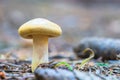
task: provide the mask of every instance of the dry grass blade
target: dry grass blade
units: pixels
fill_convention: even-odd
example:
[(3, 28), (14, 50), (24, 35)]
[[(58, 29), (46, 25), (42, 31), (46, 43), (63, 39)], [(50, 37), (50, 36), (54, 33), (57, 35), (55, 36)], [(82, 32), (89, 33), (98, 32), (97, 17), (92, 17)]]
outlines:
[(93, 58), (94, 58), (94, 51), (92, 49), (88, 48), (87, 48), (82, 52), (84, 53), (89, 52), (90, 54), (90, 56), (81, 62), (81, 64), (77, 67), (81, 68), (82, 67), (89, 61)]

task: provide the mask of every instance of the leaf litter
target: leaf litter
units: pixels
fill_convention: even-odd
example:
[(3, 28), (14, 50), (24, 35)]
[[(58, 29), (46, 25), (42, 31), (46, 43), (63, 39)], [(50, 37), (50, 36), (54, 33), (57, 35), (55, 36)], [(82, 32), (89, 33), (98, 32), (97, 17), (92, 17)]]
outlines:
[[(120, 67), (119, 60), (115, 60), (104, 62), (98, 62), (97, 60), (90, 58), (91, 56), (83, 60), (78, 59), (70, 57), (66, 57), (65, 55), (60, 55), (50, 57), (50, 62), (48, 63), (40, 64), (34, 73), (31, 72), (31, 61), (29, 60), (19, 60), (19, 59), (16, 54), (12, 54), (8, 53), (6, 57), (5, 53), (0, 60), (0, 78), (3, 80), (82, 80), (80, 79), (87, 80), (120, 80)], [(66, 59), (64, 62), (63, 59)], [(84, 65), (81, 67), (79, 66)], [(71, 76), (71, 77), (68, 76), (72, 75)], [(9, 58), (12, 57), (14, 58)], [(53, 72), (54, 74), (51, 73)]]

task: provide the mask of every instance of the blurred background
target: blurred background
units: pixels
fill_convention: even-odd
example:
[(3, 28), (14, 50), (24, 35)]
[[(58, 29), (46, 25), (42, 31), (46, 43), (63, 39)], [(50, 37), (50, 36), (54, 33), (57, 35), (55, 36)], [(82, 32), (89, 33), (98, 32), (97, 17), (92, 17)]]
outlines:
[(36, 18), (45, 18), (50, 20), (56, 23), (62, 27), (63, 33), (60, 37), (54, 38), (49, 40), (49, 52), (51, 53), (58, 54), (59, 51), (61, 54), (65, 54), (72, 53), (72, 48), (79, 43), (82, 38), (87, 37), (105, 37), (116, 38), (120, 38), (120, 1), (118, 0), (0, 0), (0, 53), (7, 53), (7, 57), (8, 55), (14, 53), (18, 55), (15, 57), (21, 57), (21, 59), (26, 59), (31, 58), (28, 56), (31, 56), (32, 52), (32, 41), (30, 40), (24, 39), (20, 37), (17, 31), (18, 29), (21, 25), (29, 20)]

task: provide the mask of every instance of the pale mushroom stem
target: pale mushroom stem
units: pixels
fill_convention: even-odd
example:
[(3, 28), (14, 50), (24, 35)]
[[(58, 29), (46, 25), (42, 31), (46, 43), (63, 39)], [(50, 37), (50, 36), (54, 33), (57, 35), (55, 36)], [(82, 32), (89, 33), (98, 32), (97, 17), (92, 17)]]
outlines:
[(34, 72), (34, 71), (37, 67), (39, 64), (44, 63), (48, 63), (48, 37), (47, 36), (33, 35), (33, 51), (32, 64), (32, 72)]

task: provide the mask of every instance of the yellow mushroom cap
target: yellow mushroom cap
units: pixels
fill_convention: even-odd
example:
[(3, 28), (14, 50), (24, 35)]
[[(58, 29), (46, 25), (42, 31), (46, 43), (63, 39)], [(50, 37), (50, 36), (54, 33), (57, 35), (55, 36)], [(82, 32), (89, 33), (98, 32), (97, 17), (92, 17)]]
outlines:
[(38, 18), (31, 20), (25, 23), (20, 27), (18, 31), (20, 35), (24, 38), (31, 39), (32, 37), (32, 35), (37, 34), (39, 34), (45, 36), (52, 37), (56, 37), (60, 35), (61, 35), (62, 31), (60, 27), (56, 24), (52, 22), (42, 18)]

